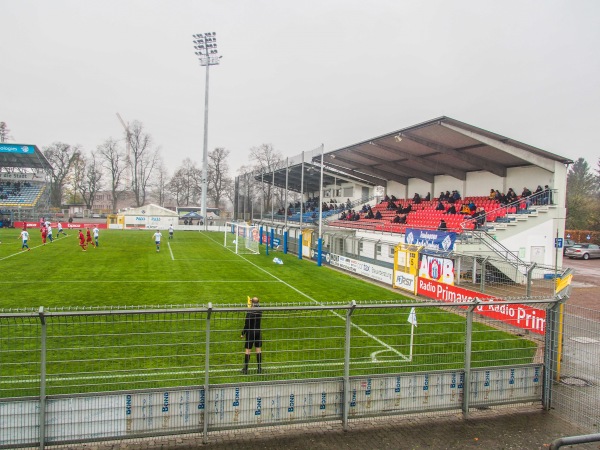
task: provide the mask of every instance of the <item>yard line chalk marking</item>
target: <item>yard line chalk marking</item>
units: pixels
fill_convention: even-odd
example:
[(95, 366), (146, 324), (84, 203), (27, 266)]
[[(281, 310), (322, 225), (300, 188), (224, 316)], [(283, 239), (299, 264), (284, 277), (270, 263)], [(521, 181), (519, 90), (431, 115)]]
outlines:
[(171, 258), (174, 261), (175, 260), (172, 249), (171, 250), (170, 242), (167, 242), (168, 247), (170, 252)]
[[(323, 304), (286, 282), (280, 279), (263, 268), (257, 265), (247, 258), (241, 255), (237, 255), (241, 258), (253, 266), (277, 280), (319, 306), (324, 306)], [(374, 340), (388, 350), (394, 353), (406, 361), (410, 361), (410, 359), (399, 351), (387, 344), (358, 325), (351, 323), (351, 326), (370, 338)], [(333, 310), (330, 310), (332, 314), (336, 316), (345, 322), (346, 318), (340, 314)], [(376, 357), (372, 355), (372, 362), (376, 362), (378, 361)], [(233, 252), (232, 250), (228, 249), (229, 251)], [(211, 238), (215, 243), (215, 240)]]

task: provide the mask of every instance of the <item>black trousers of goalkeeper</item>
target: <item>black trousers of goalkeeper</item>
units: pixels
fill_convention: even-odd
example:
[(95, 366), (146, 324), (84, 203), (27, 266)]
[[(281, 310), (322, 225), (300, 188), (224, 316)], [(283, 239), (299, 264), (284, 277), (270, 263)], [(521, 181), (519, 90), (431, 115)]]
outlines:
[(246, 332), (244, 363), (244, 366), (241, 373), (247, 374), (251, 351), (252, 347), (256, 348), (255, 349), (258, 369), (258, 374), (262, 373), (262, 355), (261, 351), (262, 343), (262, 339), (260, 330), (250, 330)]

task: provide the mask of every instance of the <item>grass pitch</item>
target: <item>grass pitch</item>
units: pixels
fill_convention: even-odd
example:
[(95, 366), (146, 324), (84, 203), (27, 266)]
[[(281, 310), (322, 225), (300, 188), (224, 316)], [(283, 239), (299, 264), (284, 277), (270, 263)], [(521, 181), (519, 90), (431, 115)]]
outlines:
[[(1, 311), (35, 311), (41, 306), (50, 311), (73, 309), (167, 308), (163, 316), (111, 316), (54, 319), (48, 328), (47, 351), (47, 393), (66, 393), (203, 384), (206, 358), (206, 320), (203, 314), (177, 314), (167, 312), (172, 306), (245, 306), (247, 296), (259, 296), (263, 307), (285, 304), (319, 305), (335, 303), (402, 303), (408, 300), (397, 292), (280, 252), (256, 255), (237, 255), (224, 248), (222, 232), (176, 232), (173, 241), (164, 232), (160, 252), (156, 251), (152, 231), (100, 230), (100, 247), (81, 251), (75, 230), (43, 246), (37, 229), (30, 230), (30, 251), (22, 251), (19, 230), (0, 231)], [(343, 375), (345, 323), (345, 311), (267, 311), (263, 318), (263, 356), (266, 375), (257, 376), (253, 354), (250, 375), (240, 375), (244, 342), (239, 339), (245, 311), (215, 314), (210, 324), (210, 384), (268, 379), (279, 380)], [(418, 309), (418, 327), (412, 330), (407, 320), (408, 309), (359, 310), (352, 315), (351, 344), (351, 375), (412, 371), (460, 369), (464, 365), (465, 317), (448, 311), (448, 306)], [(40, 365), (39, 323), (34, 315), (30, 322), (0, 321), (0, 343), (7, 336), (0, 348), (0, 397), (36, 394)], [(535, 343), (478, 323), (474, 324), (473, 367), (532, 363)], [(410, 332), (415, 332), (411, 359)], [(274, 256), (283, 259), (284, 265), (274, 264)]]

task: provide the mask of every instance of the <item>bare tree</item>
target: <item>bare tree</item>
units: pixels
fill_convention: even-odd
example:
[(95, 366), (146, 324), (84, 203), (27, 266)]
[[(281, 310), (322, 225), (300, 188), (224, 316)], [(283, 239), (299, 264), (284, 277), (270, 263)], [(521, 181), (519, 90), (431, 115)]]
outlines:
[(84, 175), (82, 182), (79, 186), (79, 191), (85, 204), (87, 209), (92, 210), (95, 195), (101, 190), (102, 186), (101, 182), (103, 177), (103, 173), (102, 166), (93, 152), (89, 158), (80, 158), (85, 160), (84, 168), (85, 167)]
[(201, 171), (191, 159), (186, 158), (183, 162), (181, 167), (176, 171), (169, 183), (169, 190), (174, 196), (177, 202), (177, 206), (186, 206), (198, 204), (201, 192)]
[(152, 185), (153, 189), (153, 194), (156, 198), (158, 205), (164, 207), (166, 202), (168, 181), (168, 172), (166, 168), (162, 159), (158, 161), (154, 176)]
[[(275, 150), (271, 144), (263, 144), (258, 147), (254, 147), (250, 149), (250, 159), (253, 163), (253, 168), (259, 173), (267, 173), (282, 168), (284, 163), (281, 153)], [(262, 194), (263, 202), (266, 208), (270, 210), (271, 208), (271, 201), (273, 197), (272, 192), (272, 183), (265, 182), (260, 184), (259, 188)]]
[(152, 145), (152, 139), (150, 135), (144, 131), (143, 124), (138, 121), (134, 121), (130, 126), (130, 133), (128, 137), (131, 150), (131, 156), (132, 190), (134, 195), (135, 203), (137, 207), (141, 206), (145, 203), (149, 181), (153, 171), (158, 163), (159, 157), (159, 150), (153, 150)]
[(249, 218), (252, 211), (259, 211), (261, 207), (260, 201), (261, 197), (257, 195), (260, 183), (255, 180), (256, 171), (249, 166), (243, 166), (238, 169), (237, 186), (233, 195), (232, 201), (234, 205), (235, 211), (239, 216), (245, 220)]
[(233, 190), (233, 181), (229, 174), (229, 170), (228, 159), (230, 152), (224, 148), (214, 148), (216, 149), (208, 154), (209, 163), (208, 168), (208, 190), (207, 195), (212, 200), (214, 207), (221, 208), (221, 202), (227, 195), (226, 193)]
[(10, 134), (10, 129), (7, 128), (7, 124), (4, 122), (0, 122), (0, 142), (5, 142), (9, 139), (11, 138)]
[(108, 182), (108, 186), (111, 192), (112, 213), (117, 212), (117, 204), (119, 199), (123, 193), (122, 185), (127, 167), (126, 156), (123, 150), (119, 147), (118, 142), (112, 138), (108, 138), (102, 145), (98, 146), (98, 153), (101, 159), (101, 163), (107, 174)]
[(78, 146), (72, 146), (65, 143), (57, 142), (43, 149), (43, 153), (46, 158), (53, 168), (51, 176), (51, 204), (55, 207), (60, 207), (62, 203), (63, 191), (74, 163), (76, 162), (80, 154), (80, 150)]

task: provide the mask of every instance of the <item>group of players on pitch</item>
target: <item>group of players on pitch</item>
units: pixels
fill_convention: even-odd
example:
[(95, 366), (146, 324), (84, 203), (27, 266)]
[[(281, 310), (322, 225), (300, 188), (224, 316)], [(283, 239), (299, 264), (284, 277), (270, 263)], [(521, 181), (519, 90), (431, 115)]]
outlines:
[[(99, 244), (99, 229), (95, 226), (92, 231), (88, 226), (85, 237), (81, 228), (79, 231), (79, 244), (84, 252), (87, 248), (90, 243), (95, 249)], [(43, 246), (54, 241), (52, 226), (49, 221), (40, 220), (40, 232)], [(32, 251), (29, 246), (30, 234), (27, 228), (25, 226), (20, 233), (19, 237), (22, 241), (21, 251)], [(63, 229), (62, 225), (59, 221), (57, 224), (57, 237), (61, 234), (68, 236), (67, 234)], [(93, 234), (93, 240), (92, 237), (92, 232)]]

